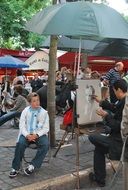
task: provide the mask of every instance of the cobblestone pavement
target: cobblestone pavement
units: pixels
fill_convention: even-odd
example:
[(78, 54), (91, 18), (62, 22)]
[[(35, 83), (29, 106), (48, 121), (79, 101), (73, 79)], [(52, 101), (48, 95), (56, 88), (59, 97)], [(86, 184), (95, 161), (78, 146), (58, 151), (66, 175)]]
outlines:
[[(49, 162), (45, 162), (39, 170), (35, 171), (35, 173), (28, 177), (25, 176), (22, 171), (20, 173), (16, 178), (12, 179), (9, 178), (8, 175), (10, 171), (11, 165), (12, 160), (14, 155), (14, 146), (18, 133), (18, 129), (13, 129), (15, 128), (10, 127), (10, 123), (6, 123), (6, 125), (3, 125), (0, 129), (0, 190), (9, 190), (14, 188), (19, 187), (43, 180), (49, 179), (66, 174), (68, 174), (76, 171), (76, 141), (75, 139), (71, 140), (68, 146), (61, 148), (56, 157), (57, 158), (53, 158), (52, 154), (53, 155), (55, 151), (55, 149), (50, 150), (48, 155), (47, 156), (46, 161), (50, 161)], [(80, 144), (79, 142), (80, 150), (80, 170), (84, 170), (84, 169), (92, 167), (93, 150), (93, 146), (89, 143), (86, 136), (82, 137), (80, 137)], [(62, 117), (57, 117), (56, 120), (56, 138), (58, 142), (61, 138), (63, 133), (63, 131), (59, 129), (60, 124), (62, 120)], [(31, 157), (33, 157), (36, 151), (32, 149), (29, 148), (25, 153), (25, 157), (29, 162)], [(111, 189), (115, 190), (121, 190), (122, 183), (121, 179), (121, 175), (116, 178), (118, 181)], [(94, 186), (88, 186), (87, 184), (86, 190), (89, 189), (98, 189)], [(26, 163), (22, 162), (22, 168), (26, 166)], [(111, 176), (110, 176), (107, 183), (109, 184)]]

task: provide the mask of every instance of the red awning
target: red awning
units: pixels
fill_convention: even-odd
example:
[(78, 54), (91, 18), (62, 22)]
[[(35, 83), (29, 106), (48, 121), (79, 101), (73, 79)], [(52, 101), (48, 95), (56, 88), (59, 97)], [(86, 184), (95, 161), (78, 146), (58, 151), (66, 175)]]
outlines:
[[(92, 70), (96, 70), (100, 72), (107, 72), (110, 68), (114, 67), (114, 66), (117, 61), (113, 58), (104, 57), (92, 56), (88, 56), (87, 59), (88, 64), (92, 67)], [(73, 69), (75, 61), (76, 60), (77, 62), (78, 58), (78, 53), (70, 52), (67, 53), (63, 55), (58, 58), (60, 66), (62, 67), (65, 66), (68, 68), (69, 68)], [(124, 64), (125, 69), (128, 69), (128, 60), (119, 60), (122, 61)], [(81, 55), (81, 63), (82, 61), (82, 53)]]

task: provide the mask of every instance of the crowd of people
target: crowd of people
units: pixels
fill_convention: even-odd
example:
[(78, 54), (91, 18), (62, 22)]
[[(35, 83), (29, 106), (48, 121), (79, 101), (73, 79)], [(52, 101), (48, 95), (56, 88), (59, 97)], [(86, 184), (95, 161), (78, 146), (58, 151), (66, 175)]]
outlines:
[[(24, 173), (29, 176), (36, 168), (40, 168), (45, 157), (47, 153), (49, 145), (48, 137), (49, 125), (49, 119), (47, 111), (47, 82), (48, 78), (45, 72), (44, 76), (39, 77), (37, 72), (34, 74), (34, 78), (29, 82), (24, 77), (21, 70), (17, 70), (17, 75), (14, 79), (11, 86), (9, 81), (3, 82), (2, 91), (2, 106), (0, 121), (0, 126), (12, 119), (17, 117), (20, 118), (19, 123), (19, 133), (17, 142), (15, 152), (14, 158), (12, 162), (12, 169), (9, 175), (12, 178), (17, 176), (19, 172), (20, 168), (21, 161), (24, 155), (25, 149), (32, 143), (36, 143), (37, 147), (37, 151), (36, 155), (27, 168), (24, 169)], [(55, 91), (59, 92), (63, 85), (67, 84), (71, 79), (70, 72), (65, 69), (67, 68), (62, 68), (59, 74), (62, 76), (58, 78), (58, 71), (56, 74), (56, 84), (60, 87)]]
[[(30, 82), (26, 80), (21, 70), (17, 70), (17, 75), (14, 79), (11, 86), (9, 81), (6, 81), (2, 86), (2, 94), (1, 98), (2, 102), (0, 122), (0, 126), (9, 120), (16, 117), (20, 117), (19, 124), (19, 134), (17, 142), (16, 147), (14, 158), (12, 164), (12, 169), (9, 175), (11, 178), (16, 177), (19, 172), (20, 167), (20, 163), (23, 157), (25, 150), (30, 143), (36, 143), (38, 147), (36, 156), (35, 157), (24, 171), (25, 175), (30, 175), (36, 168), (40, 168), (43, 161), (47, 153), (49, 144), (48, 142), (49, 120), (47, 109), (47, 89), (48, 77), (47, 73), (40, 77), (36, 72), (33, 79)], [(80, 68), (78, 75), (76, 76), (77, 80), (81, 79), (82, 80), (99, 79), (101, 82), (101, 98), (94, 94), (93, 99), (99, 103), (100, 109), (96, 110), (96, 113), (103, 118), (102, 124), (103, 128), (102, 134), (95, 134), (89, 135), (89, 141), (95, 146), (94, 153), (94, 172), (90, 173), (89, 177), (91, 181), (95, 181), (100, 186), (105, 186), (106, 171), (105, 156), (108, 155), (110, 159), (119, 160), (122, 152), (123, 140), (121, 134), (121, 125), (122, 127), (122, 133), (125, 138), (127, 135), (127, 131), (128, 117), (126, 113), (128, 112), (127, 100), (125, 104), (125, 99), (128, 99), (127, 96), (128, 77), (127, 73), (123, 76), (123, 67), (124, 67), (122, 62), (117, 62), (114, 68), (110, 69), (107, 73), (102, 76), (96, 71), (92, 71), (90, 67)], [(76, 86), (74, 82), (74, 76), (73, 72), (65, 67), (60, 69), (62, 70), (56, 72), (56, 107), (60, 107), (66, 110), (73, 106), (75, 101), (76, 91)]]
[[(45, 109), (47, 109), (47, 86), (48, 76), (47, 72), (43, 72), (45, 73), (41, 76), (38, 75), (38, 73), (34, 73), (33, 77), (30, 81), (26, 79), (24, 75), (23, 74), (22, 70), (17, 70), (17, 75), (13, 80), (11, 83), (8, 79), (7, 81), (7, 76), (1, 85), (1, 97), (0, 95), (1, 103), (1, 110), (0, 125), (2, 125), (6, 122), (12, 118), (16, 117), (17, 115), (20, 116), (21, 112), (22, 112), (26, 105), (21, 103), (25, 99), (23, 98), (27, 98), (28, 94), (32, 92), (37, 92), (40, 98), (40, 105)], [(56, 94), (57, 94), (63, 89), (61, 88), (70, 81), (72, 80), (73, 76), (70, 70), (65, 67), (64, 66), (61, 70), (56, 72)]]

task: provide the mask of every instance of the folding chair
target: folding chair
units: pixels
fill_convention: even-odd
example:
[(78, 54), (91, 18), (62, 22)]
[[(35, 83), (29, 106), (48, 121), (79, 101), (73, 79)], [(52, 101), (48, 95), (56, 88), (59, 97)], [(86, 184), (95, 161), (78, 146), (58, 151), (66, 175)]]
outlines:
[[(119, 161), (119, 163), (115, 173), (109, 185), (110, 190), (113, 186), (113, 185), (119, 174), (119, 173), (121, 170), (123, 166), (123, 163), (125, 159), (125, 152), (126, 144), (128, 140), (128, 137), (126, 137), (123, 143), (123, 145), (121, 157)], [(124, 170), (124, 189), (127, 190), (128, 186), (127, 179), (127, 172), (128, 171)]]

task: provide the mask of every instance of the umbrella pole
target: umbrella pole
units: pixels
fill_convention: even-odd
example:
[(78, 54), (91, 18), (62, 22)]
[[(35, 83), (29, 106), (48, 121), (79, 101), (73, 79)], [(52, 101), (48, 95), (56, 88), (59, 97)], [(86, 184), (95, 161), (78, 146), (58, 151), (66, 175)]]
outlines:
[(74, 78), (76, 75), (76, 70), (77, 58), (77, 51), (75, 54), (75, 58), (74, 71)]
[(81, 46), (82, 38), (80, 36), (79, 47), (78, 60), (77, 73), (77, 79), (79, 74), (80, 63), (81, 51)]
[[(76, 165), (77, 179), (77, 189), (79, 190), (80, 188), (80, 183), (79, 168), (79, 131), (76, 135)], [(81, 40), (82, 40), (80, 37), (79, 47), (78, 60), (77, 73), (77, 77), (78, 79), (79, 71), (80, 63), (81, 49)], [(79, 124), (78, 126), (78, 132), (79, 130)]]
[(77, 125), (78, 129), (76, 133), (76, 167), (77, 181), (77, 190), (81, 189), (80, 188), (80, 178), (79, 171), (79, 167), (80, 163), (79, 165), (80, 160), (78, 159), (80, 159), (79, 154), (79, 124), (78, 127)]
[(7, 81), (7, 66), (6, 68), (6, 72), (5, 75), (6, 73), (5, 80), (5, 86), (4, 91), (8, 92), (7, 91), (7, 84), (8, 86)]
[(0, 83), (0, 102), (1, 104), (1, 100), (2, 90), (2, 85)]
[(7, 82), (7, 66), (6, 69), (6, 73), (5, 82)]

